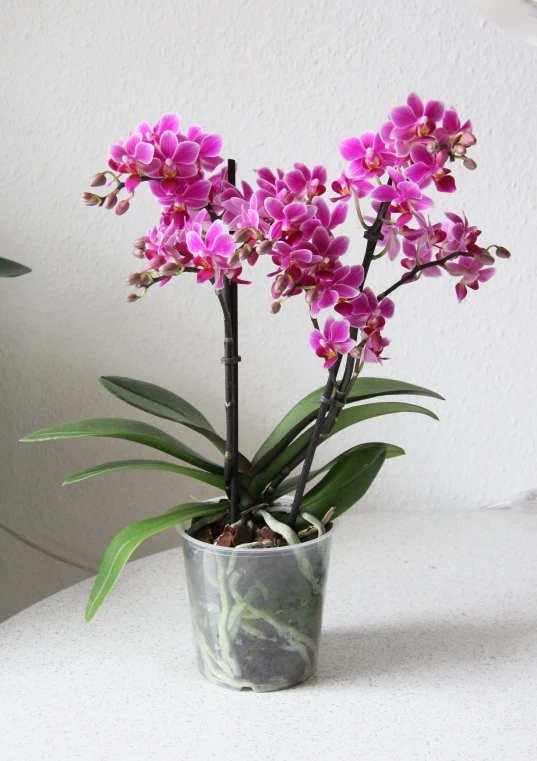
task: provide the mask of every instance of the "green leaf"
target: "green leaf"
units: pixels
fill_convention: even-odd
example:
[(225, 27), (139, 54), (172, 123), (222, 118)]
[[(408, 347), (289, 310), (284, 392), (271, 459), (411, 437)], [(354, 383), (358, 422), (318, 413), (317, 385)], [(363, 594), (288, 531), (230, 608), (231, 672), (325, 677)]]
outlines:
[(219, 465), (208, 460), (200, 455), (178, 440), (158, 428), (139, 421), (116, 418), (90, 418), (61, 424), (40, 430), (30, 434), (20, 440), (24, 442), (92, 436), (115, 438), (132, 441), (148, 446), (166, 453), (190, 464), (212, 473), (223, 474), (223, 468)]
[[(119, 376), (100, 377), (99, 381), (107, 390), (118, 398), (134, 407), (159, 417), (184, 425), (202, 435), (214, 444), (221, 453), (226, 453), (226, 442), (214, 429), (210, 423), (200, 411), (181, 397), (159, 386), (154, 384)], [(243, 471), (247, 471), (251, 465), (244, 456), (240, 454), (239, 468)]]
[[(423, 414), (438, 420), (437, 416), (429, 410), (420, 406), (398, 402), (381, 402), (358, 405), (358, 406), (345, 408), (341, 411), (337, 422), (328, 435), (319, 440), (321, 444), (348, 426), (376, 417), (394, 413), (407, 412)], [(254, 492), (260, 488), (264, 488), (267, 484), (294, 460), (297, 456), (309, 443), (313, 430), (313, 425), (290, 444), (252, 480), (251, 488)]]
[(31, 272), (32, 270), (24, 265), (8, 259), (0, 257), (0, 277), (17, 277)]
[(156, 470), (167, 471), (199, 480), (219, 488), (223, 491), (225, 488), (225, 484), (223, 476), (174, 464), (170, 462), (154, 460), (126, 460), (120, 461), (109, 462), (86, 469), (67, 478), (62, 484), (65, 485), (76, 483), (99, 474), (122, 470)]
[(94, 616), (114, 585), (120, 573), (134, 550), (147, 538), (157, 533), (193, 518), (217, 513), (221, 510), (221, 506), (214, 504), (187, 503), (175, 507), (163, 515), (136, 522), (122, 529), (112, 540), (106, 549), (88, 601), (85, 618), (88, 623)]
[[(319, 388), (308, 395), (295, 405), (280, 422), (261, 446), (252, 460), (253, 469), (250, 475), (256, 475), (277, 455), (284, 450), (293, 439), (316, 418), (320, 404), (320, 397), (325, 389)], [(439, 394), (419, 386), (395, 380), (371, 377), (358, 377), (355, 382), (348, 400), (348, 404), (386, 395), (415, 395), (443, 399)]]
[(331, 507), (335, 508), (334, 518), (338, 517), (362, 498), (374, 480), (383, 464), (387, 454), (386, 447), (382, 444), (371, 444), (365, 446), (360, 453), (350, 452), (343, 456), (330, 470), (319, 483), (312, 488), (302, 499), (301, 509), (311, 513), (321, 519)]
[[(315, 477), (328, 470), (345, 456), (362, 451), (363, 449), (371, 446), (371, 443), (357, 445), (347, 450), (343, 453), (339, 455), (322, 467), (316, 470), (310, 472), (307, 482), (311, 481)], [(279, 487), (272, 493), (271, 498), (276, 499), (295, 490), (300, 478), (300, 474), (287, 479), (281, 483)], [(390, 444), (383, 444), (386, 448), (386, 459), (404, 455), (405, 451), (400, 447)]]

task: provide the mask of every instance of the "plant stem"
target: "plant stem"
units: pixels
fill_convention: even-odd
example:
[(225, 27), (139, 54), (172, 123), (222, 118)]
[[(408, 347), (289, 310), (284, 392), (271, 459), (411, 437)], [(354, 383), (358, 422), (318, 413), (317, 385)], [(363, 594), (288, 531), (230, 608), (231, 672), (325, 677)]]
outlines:
[(229, 302), (228, 293), (230, 284), (228, 279), (224, 277), (224, 284), (223, 289), (216, 291), (222, 309), (224, 320), (224, 353), (225, 375), (225, 405), (226, 427), (226, 449), (224, 457), (224, 474), (225, 488), (227, 496), (231, 501), (232, 461), (233, 443), (232, 439), (233, 433), (233, 401), (232, 360), (234, 350), (232, 320), (229, 308)]
[[(380, 231), (384, 222), (385, 215), (388, 211), (390, 205), (390, 201), (381, 203), (375, 220), (371, 226), (364, 232), (364, 237), (367, 241), (366, 249), (362, 263), (364, 272), (363, 281), (360, 287), (360, 292), (364, 289), (370, 266), (374, 256), (376, 247), (378, 243), (383, 237)], [(391, 177), (387, 184), (392, 185)]]
[(406, 274), (398, 281), (378, 295), (377, 299), (379, 302), (398, 288), (407, 283), (410, 282), (422, 271), (435, 266), (443, 267), (449, 260), (456, 258), (462, 255), (474, 258), (473, 254), (466, 252), (463, 255), (459, 250), (442, 258), (435, 260), (416, 266)]
[(301, 501), (304, 493), (313, 460), (325, 419), (326, 414), (330, 406), (332, 393), (334, 388), (334, 377), (336, 377), (342, 357), (340, 355), (334, 366), (334, 373), (329, 375), (322, 397), (317, 417), (308, 446), (305, 452), (304, 462), (295, 494), (289, 519), (289, 524), (292, 529), (296, 522), (300, 508)]
[[(338, 387), (336, 380), (337, 374), (342, 358), (341, 354), (330, 373), (321, 401), (319, 411), (308, 446), (305, 450), (304, 457), (304, 462), (295, 494), (289, 520), (289, 526), (294, 527), (317, 447), (321, 438), (328, 435), (338, 417), (339, 409), (344, 405), (348, 395), (350, 384), (354, 382), (355, 378), (353, 371), (355, 367), (355, 362), (353, 358), (347, 357), (346, 366), (343, 378)], [(373, 259), (378, 241), (383, 239), (381, 231), (385, 216), (390, 206), (390, 200), (380, 204), (375, 221), (364, 233), (367, 243), (362, 265), (365, 274), (359, 291), (363, 291), (371, 263)], [(357, 329), (352, 329), (354, 338), (357, 338)], [(274, 481), (269, 485), (274, 488)], [(388, 184), (392, 184), (391, 177)]]
[[(231, 366), (232, 398), (232, 406), (231, 457), (230, 491), (231, 507), (231, 522), (233, 523), (239, 520), (239, 474), (238, 470), (239, 450), (239, 390), (238, 363), (241, 359), (238, 355), (238, 288), (237, 283), (225, 278), (227, 286), (227, 295), (231, 320), (233, 359)], [(236, 162), (232, 159), (228, 159), (228, 182), (235, 186), (236, 176)]]

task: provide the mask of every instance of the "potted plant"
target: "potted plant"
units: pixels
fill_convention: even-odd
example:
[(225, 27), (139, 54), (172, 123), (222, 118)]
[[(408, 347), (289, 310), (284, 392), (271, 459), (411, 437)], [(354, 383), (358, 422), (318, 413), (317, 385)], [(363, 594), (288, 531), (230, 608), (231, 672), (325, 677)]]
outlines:
[[(102, 377), (102, 386), (127, 404), (194, 430), (213, 444), (223, 461), (210, 460), (153, 425), (126, 419), (88, 419), (57, 425), (26, 436), (24, 441), (94, 436), (116, 437), (143, 444), (180, 460), (128, 460), (97, 465), (67, 478), (69, 484), (103, 473), (124, 469), (167, 470), (211, 484), (223, 492), (217, 501), (185, 503), (123, 529), (107, 547), (86, 608), (87, 621), (95, 615), (134, 549), (148, 536), (177, 525), (182, 536), (199, 665), (206, 678), (232, 688), (265, 691), (291, 686), (314, 674), (321, 623), (324, 586), (334, 523), (365, 494), (386, 459), (404, 454), (401, 448), (382, 442), (360, 443), (315, 470), (312, 460), (322, 443), (347, 427), (376, 416), (404, 412), (436, 416), (423, 407), (403, 402), (371, 399), (399, 394), (443, 398), (424, 388), (397, 381), (360, 375), (366, 363), (381, 364), (388, 341), (384, 329), (394, 313), (394, 292), (427, 277), (453, 277), (459, 302), (493, 275), (495, 257), (509, 258), (506, 248), (479, 243), (480, 231), (463, 217), (449, 212), (443, 221), (432, 222), (427, 215), (432, 206), (429, 187), (448, 194), (456, 190), (451, 167), (460, 164), (472, 171), (477, 165), (466, 153), (476, 142), (471, 123), (437, 101), (423, 102), (412, 93), (405, 104), (394, 109), (380, 130), (344, 140), (339, 149), (348, 166), (327, 190), (326, 169), (297, 163), (290, 171), (257, 170), (257, 190), (244, 181), (236, 187), (234, 161), (221, 159), (222, 139), (196, 126), (182, 132), (177, 115), (167, 114), (152, 126), (144, 122), (110, 149), (109, 168), (91, 178), (90, 187), (109, 186), (102, 196), (94, 190), (84, 193), (85, 203), (125, 214), (136, 191), (145, 183), (162, 207), (158, 223), (134, 243), (134, 256), (144, 261), (144, 269), (129, 276), (127, 302), (136, 302), (154, 286), (194, 275), (201, 294), (215, 293), (223, 316), (226, 431), (223, 438), (200, 411), (174, 393), (153, 384), (122, 377)], [(250, 459), (239, 450), (239, 399), (238, 290), (249, 282), (247, 273), (260, 257), (270, 257), (275, 265), (271, 278), (272, 313), (277, 314), (289, 298), (302, 297), (313, 326), (308, 340), (327, 371), (326, 384), (300, 401), (287, 413)], [(355, 208), (364, 231), (365, 249), (359, 260), (337, 228), (344, 222), (350, 206)], [(392, 282), (373, 290), (370, 269), (384, 255), (399, 268)], [(366, 198), (371, 208), (369, 215), (361, 210)], [(310, 489), (308, 482), (322, 476)]]

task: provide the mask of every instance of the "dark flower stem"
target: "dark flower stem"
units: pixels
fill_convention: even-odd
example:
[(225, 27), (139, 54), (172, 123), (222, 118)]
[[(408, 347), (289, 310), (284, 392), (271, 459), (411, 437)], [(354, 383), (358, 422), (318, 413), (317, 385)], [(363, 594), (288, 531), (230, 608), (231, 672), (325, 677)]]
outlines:
[[(359, 359), (355, 360), (351, 357), (347, 358), (344, 375), (339, 386), (335, 381), (342, 358), (340, 355), (330, 374), (322, 397), (318, 414), (308, 446), (303, 450), (304, 456), (304, 462), (293, 501), (289, 521), (291, 528), (295, 525), (317, 447), (321, 439), (328, 436), (338, 416), (339, 411), (346, 401), (351, 384), (355, 379), (354, 368), (358, 366)], [(383, 239), (381, 229), (390, 205), (390, 201), (381, 203), (374, 223), (363, 232), (367, 242), (362, 265), (364, 272), (364, 277), (360, 290), (363, 290), (370, 266), (373, 259), (378, 242)], [(353, 337), (357, 338), (357, 331), (353, 329)], [(275, 488), (273, 480), (269, 488)]]
[(292, 529), (297, 519), (302, 499), (308, 479), (316, 449), (319, 441), (327, 411), (330, 407), (332, 394), (334, 389), (334, 378), (336, 377), (342, 357), (340, 355), (333, 367), (335, 371), (329, 375), (322, 397), (317, 417), (308, 446), (304, 451), (304, 462), (295, 494), (289, 518), (289, 524)]
[(226, 493), (231, 502), (232, 465), (233, 453), (233, 443), (232, 439), (233, 433), (233, 390), (232, 367), (232, 359), (234, 351), (233, 332), (231, 314), (229, 307), (229, 281), (224, 277), (224, 289), (216, 291), (222, 309), (224, 320), (224, 355), (223, 359), (225, 367), (225, 407), (226, 429), (226, 449), (224, 457), (224, 477)]
[(416, 266), (406, 274), (398, 281), (377, 296), (379, 302), (401, 286), (410, 282), (422, 271), (435, 266), (439, 266), (443, 267), (449, 260), (456, 258), (462, 255), (474, 258), (473, 254), (466, 252), (463, 254), (459, 251), (438, 259)]
[[(229, 281), (229, 289), (230, 309), (231, 315), (233, 339), (233, 348), (235, 360), (232, 366), (233, 415), (232, 444), (231, 503), (231, 522), (233, 523), (239, 520), (239, 473), (238, 469), (239, 457), (239, 375), (238, 371), (240, 358), (238, 354), (239, 349), (238, 342), (238, 286), (236, 282)], [(228, 183), (236, 185), (236, 162), (231, 158), (228, 162)]]
[[(235, 524), (239, 519), (239, 474), (238, 470), (239, 456), (238, 397), (238, 363), (241, 359), (238, 355), (238, 311), (237, 284), (230, 281), (228, 277), (224, 276), (222, 289), (216, 291), (222, 309), (224, 320), (224, 356), (222, 360), (225, 366), (225, 405), (226, 427), (226, 449), (224, 457), (224, 479), (226, 493), (230, 502), (230, 522)], [(235, 185), (235, 161), (231, 159), (228, 162), (228, 182)], [(213, 220), (212, 206), (209, 211)]]

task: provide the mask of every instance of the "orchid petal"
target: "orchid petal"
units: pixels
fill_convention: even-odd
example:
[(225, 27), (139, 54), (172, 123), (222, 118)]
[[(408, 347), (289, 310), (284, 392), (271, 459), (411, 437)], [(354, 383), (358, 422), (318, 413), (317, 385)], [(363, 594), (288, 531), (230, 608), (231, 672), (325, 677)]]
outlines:
[(176, 163), (181, 164), (191, 164), (197, 160), (200, 151), (200, 147), (197, 143), (189, 141), (182, 141), (177, 146), (173, 158)]
[(178, 141), (175, 133), (170, 130), (165, 130), (162, 134), (160, 138), (160, 148), (165, 158), (173, 159), (176, 150), (178, 146)]
[(411, 107), (407, 105), (397, 107), (390, 112), (390, 117), (395, 126), (399, 128), (406, 128), (412, 125), (416, 122), (416, 115)]
[(407, 103), (414, 113), (416, 117), (421, 117), (424, 112), (424, 105), (422, 101), (419, 96), (415, 93), (411, 93), (407, 98)]
[(154, 146), (148, 143), (140, 142), (136, 147), (134, 153), (135, 159), (143, 164), (148, 164), (152, 161), (154, 154)]
[(356, 137), (349, 137), (338, 144), (339, 151), (343, 159), (350, 161), (363, 157), (365, 154), (364, 148), (360, 140)]

